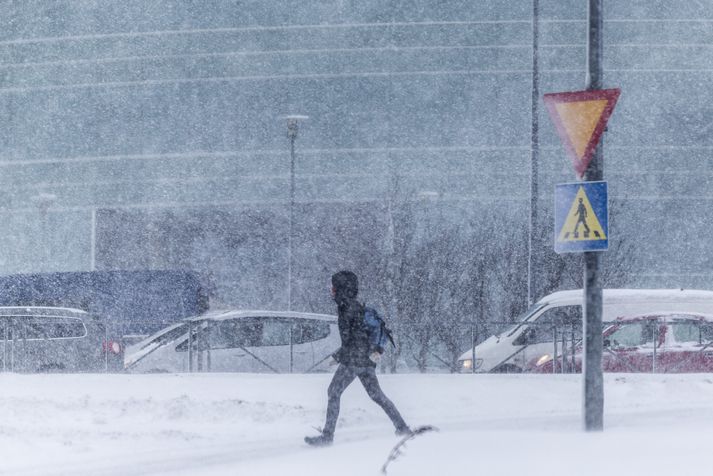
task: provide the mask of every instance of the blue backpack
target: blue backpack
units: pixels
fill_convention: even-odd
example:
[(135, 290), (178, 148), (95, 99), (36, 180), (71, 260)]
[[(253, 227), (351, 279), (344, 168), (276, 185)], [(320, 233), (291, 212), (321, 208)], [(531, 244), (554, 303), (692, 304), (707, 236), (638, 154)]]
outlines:
[(386, 327), (386, 323), (379, 315), (375, 309), (368, 307), (364, 307), (364, 322), (370, 345), (373, 347), (378, 347), (384, 349), (389, 341), (395, 348), (395, 345), (391, 330)]

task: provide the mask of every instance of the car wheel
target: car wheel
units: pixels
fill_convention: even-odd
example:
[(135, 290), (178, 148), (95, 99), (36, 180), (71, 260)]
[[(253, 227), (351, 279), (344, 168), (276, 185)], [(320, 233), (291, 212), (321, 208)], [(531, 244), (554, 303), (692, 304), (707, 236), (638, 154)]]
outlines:
[(495, 373), (503, 373), (501, 374), (508, 373), (522, 373), (522, 369), (519, 367), (515, 365), (511, 364), (504, 364), (497, 367), (490, 372)]
[(66, 367), (62, 364), (56, 363), (50, 363), (48, 364), (44, 364), (39, 367), (38, 368), (38, 373), (48, 373), (64, 371)]
[(165, 374), (170, 373), (168, 370), (159, 368), (153, 368), (145, 371), (145, 373), (150, 374)]

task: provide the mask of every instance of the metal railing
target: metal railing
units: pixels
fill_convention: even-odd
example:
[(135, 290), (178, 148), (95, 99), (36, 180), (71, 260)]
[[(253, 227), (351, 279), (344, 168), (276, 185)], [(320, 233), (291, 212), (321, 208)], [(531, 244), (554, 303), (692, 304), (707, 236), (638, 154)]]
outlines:
[[(662, 373), (691, 372), (713, 372), (713, 322), (694, 320), (655, 321), (651, 318), (629, 321), (609, 321), (603, 323), (604, 354), (602, 364), (604, 371), (619, 372)], [(581, 371), (582, 344), (581, 324), (571, 323), (535, 323), (522, 324), (523, 328), (539, 328), (538, 341), (531, 342), (524, 338), (516, 353), (503, 360), (502, 365), (506, 368), (509, 363), (515, 360), (516, 356), (537, 344), (551, 344), (551, 358), (545, 368), (552, 373), (569, 373)], [(539, 371), (536, 369), (519, 367), (523, 371)], [(551, 334), (551, 339), (543, 339), (546, 334)], [(526, 329), (520, 334), (525, 336)]]
[[(188, 320), (188, 344), (187, 348), (188, 372), (210, 372), (212, 368), (212, 351), (216, 350), (209, 342), (209, 331), (201, 326), (202, 322), (195, 323)], [(284, 363), (288, 373), (293, 373), (295, 369), (295, 346), (303, 343), (296, 338), (296, 323), (291, 323), (286, 336), (289, 340), (283, 345), (278, 345), (274, 347), (289, 347), (288, 355), (284, 359)], [(236, 344), (230, 348), (243, 352), (252, 359), (260, 364), (264, 369), (274, 373), (282, 373), (278, 368), (283, 361), (277, 364), (268, 362), (247, 348), (249, 346)], [(301, 372), (308, 373), (316, 370), (338, 350), (336, 348), (330, 350), (325, 356), (314, 356), (319, 360), (311, 365), (306, 369), (297, 369)]]

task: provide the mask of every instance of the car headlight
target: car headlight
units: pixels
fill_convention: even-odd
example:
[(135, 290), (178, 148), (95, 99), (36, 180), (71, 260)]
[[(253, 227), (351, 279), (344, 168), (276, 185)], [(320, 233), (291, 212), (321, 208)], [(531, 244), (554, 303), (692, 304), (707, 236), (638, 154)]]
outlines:
[(483, 362), (483, 359), (477, 358), (479, 359), (475, 359), (475, 367), (473, 367), (473, 360), (471, 359), (466, 359), (462, 361), (461, 362), (463, 371), (464, 370), (470, 370), (477, 369), (481, 367)]
[(542, 355), (538, 360), (537, 359), (536, 366), (540, 367), (539, 366), (543, 365), (551, 360), (553, 358), (548, 354), (544, 354), (546, 355)]

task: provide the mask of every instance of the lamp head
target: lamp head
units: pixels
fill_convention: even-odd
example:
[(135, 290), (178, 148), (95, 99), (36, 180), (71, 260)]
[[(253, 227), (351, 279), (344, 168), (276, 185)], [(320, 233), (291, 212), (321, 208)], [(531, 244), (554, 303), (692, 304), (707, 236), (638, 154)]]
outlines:
[(305, 115), (291, 114), (282, 117), (287, 120), (288, 136), (291, 140), (292, 139), (296, 138), (298, 130), (298, 122), (309, 119), (309, 117)]

